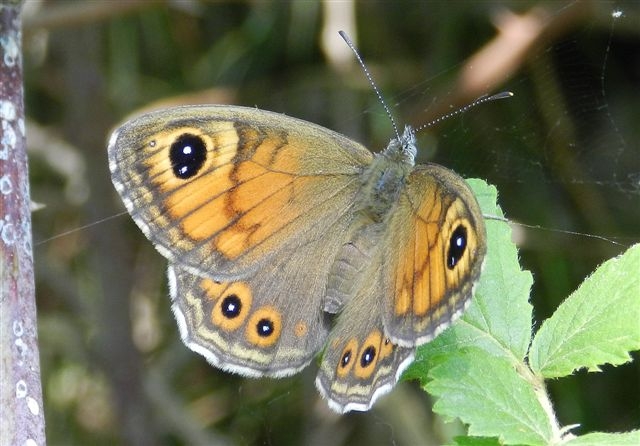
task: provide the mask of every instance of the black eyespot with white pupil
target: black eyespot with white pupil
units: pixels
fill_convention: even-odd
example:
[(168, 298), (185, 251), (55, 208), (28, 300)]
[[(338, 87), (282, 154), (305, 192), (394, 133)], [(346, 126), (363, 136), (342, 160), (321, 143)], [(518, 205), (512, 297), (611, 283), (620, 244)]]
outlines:
[(343, 353), (340, 363), (340, 366), (343, 368), (347, 366), (350, 362), (351, 361), (352, 351), (349, 349)]
[(178, 137), (171, 145), (169, 155), (172, 169), (175, 176), (181, 179), (188, 179), (196, 175), (202, 168), (206, 159), (207, 152), (205, 143), (201, 137), (191, 134), (185, 133)]
[(235, 294), (230, 294), (223, 299), (221, 306), (221, 310), (224, 316), (229, 319), (232, 319), (236, 317), (240, 314), (242, 307), (242, 303), (239, 297)]
[(360, 359), (360, 364), (362, 368), (365, 368), (371, 364), (374, 360), (376, 355), (376, 351), (375, 347), (371, 346), (368, 346), (363, 352)]
[(272, 320), (265, 318), (261, 318), (256, 325), (257, 334), (261, 337), (266, 337), (271, 336), (274, 332), (274, 324)]
[(453, 269), (458, 263), (464, 254), (466, 249), (468, 240), (467, 237), (467, 231), (465, 227), (460, 224), (453, 232), (450, 238), (449, 242), (449, 246), (447, 254), (446, 264), (449, 269)]

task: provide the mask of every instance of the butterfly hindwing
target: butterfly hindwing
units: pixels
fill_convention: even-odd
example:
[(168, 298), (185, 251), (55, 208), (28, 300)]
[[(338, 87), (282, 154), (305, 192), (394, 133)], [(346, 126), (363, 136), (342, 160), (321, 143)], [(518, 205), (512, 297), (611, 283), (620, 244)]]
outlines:
[(479, 278), (486, 251), (485, 226), (479, 206), (469, 187), (462, 178), (441, 166), (431, 165), (417, 166), (411, 173), (395, 210), (390, 216), (383, 243), (392, 254), (385, 257), (383, 288), (387, 290), (384, 298), (385, 308), (381, 312), (386, 333), (395, 343), (406, 346), (416, 346), (428, 342), (456, 319), (470, 302), (474, 286)]
[(382, 299), (375, 301), (370, 297), (383, 298), (379, 291), (379, 282), (373, 280), (351, 300), (347, 302), (329, 336), (316, 379), (316, 385), (321, 394), (326, 398), (331, 408), (340, 413), (353, 410), (362, 411), (368, 410), (378, 398), (391, 390), (398, 380), (404, 369), (413, 361), (415, 348), (401, 347), (392, 343), (385, 332), (380, 311), (383, 305)]

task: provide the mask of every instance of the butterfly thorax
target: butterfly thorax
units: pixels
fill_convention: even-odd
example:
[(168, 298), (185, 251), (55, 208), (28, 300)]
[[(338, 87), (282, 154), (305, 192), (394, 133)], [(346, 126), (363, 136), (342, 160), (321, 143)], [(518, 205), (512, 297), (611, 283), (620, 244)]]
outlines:
[(372, 163), (363, 174), (363, 185), (359, 194), (360, 211), (374, 222), (382, 222), (397, 202), (399, 195), (404, 187), (406, 180), (414, 165), (414, 159), (416, 154), (415, 133), (411, 127), (407, 126), (402, 136), (391, 140), (384, 151), (376, 155)]

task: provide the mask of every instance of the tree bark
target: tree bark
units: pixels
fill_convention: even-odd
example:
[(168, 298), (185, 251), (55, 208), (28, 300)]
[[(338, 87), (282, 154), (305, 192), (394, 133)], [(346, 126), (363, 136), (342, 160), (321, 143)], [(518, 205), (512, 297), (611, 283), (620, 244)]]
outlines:
[(0, 445), (45, 445), (44, 419), (38, 345), (32, 246), (30, 200), (26, 151), (21, 48), (21, 1), (1, 0), (0, 5), (0, 346)]

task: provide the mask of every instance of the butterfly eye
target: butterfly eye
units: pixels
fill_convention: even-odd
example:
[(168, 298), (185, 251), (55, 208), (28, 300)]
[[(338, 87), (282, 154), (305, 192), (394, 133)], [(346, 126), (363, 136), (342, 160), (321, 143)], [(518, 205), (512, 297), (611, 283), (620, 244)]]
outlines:
[(461, 259), (465, 251), (467, 244), (467, 232), (465, 226), (459, 225), (453, 232), (449, 241), (449, 247), (447, 255), (447, 266), (449, 269), (453, 269)]
[(270, 348), (274, 346), (278, 340), (280, 336), (282, 328), (282, 317), (279, 311), (272, 307), (266, 306), (256, 310), (251, 316), (247, 323), (245, 335), (247, 340), (254, 345), (265, 348)]
[(368, 346), (363, 352), (360, 359), (360, 365), (363, 369), (364, 368), (370, 365), (374, 360), (376, 356), (376, 351), (375, 347), (371, 346)]
[(246, 283), (240, 282), (221, 284), (215, 282), (209, 279), (203, 279), (198, 283), (204, 299), (203, 303), (210, 312), (210, 322), (217, 327), (222, 329), (227, 332), (234, 331), (243, 325), (250, 313), (252, 306), (252, 294), (251, 289)]
[(170, 160), (173, 172), (176, 177), (182, 179), (187, 179), (196, 175), (203, 166), (206, 159), (206, 146), (201, 137), (194, 135), (185, 133), (177, 138), (170, 148)]
[(344, 368), (345, 367), (350, 363), (352, 354), (352, 351), (349, 349), (344, 352), (341, 358), (340, 365), (340, 366)]
[(242, 309), (242, 303), (239, 297), (234, 294), (230, 294), (223, 299), (221, 306), (221, 310), (223, 314), (226, 318), (232, 319), (238, 316)]
[(257, 332), (258, 336), (264, 337), (268, 337), (272, 334), (274, 330), (274, 326), (273, 321), (265, 318), (259, 321), (256, 325)]
[(356, 339), (353, 338), (347, 342), (343, 349), (336, 369), (336, 373), (339, 378), (344, 378), (350, 373), (354, 366), (354, 362), (353, 359), (355, 354), (358, 350), (359, 345)]

